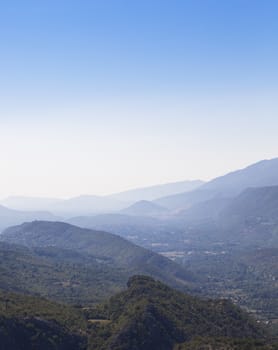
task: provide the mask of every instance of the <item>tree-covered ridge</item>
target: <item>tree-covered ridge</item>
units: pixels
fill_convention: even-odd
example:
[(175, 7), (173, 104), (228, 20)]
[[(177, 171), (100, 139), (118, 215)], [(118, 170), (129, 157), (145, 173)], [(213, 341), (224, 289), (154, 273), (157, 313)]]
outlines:
[[(230, 302), (225, 300), (205, 300), (187, 295), (172, 289), (162, 283), (145, 276), (135, 276), (129, 280), (127, 290), (113, 297), (106, 303), (91, 311), (90, 318), (95, 319), (99, 318), (106, 319), (108, 322), (92, 323), (89, 344), (89, 349), (108, 349), (119, 350), (139, 349), (150, 350), (156, 349), (165, 350), (172, 349), (175, 344), (192, 341), (196, 336), (206, 337), (244, 338), (251, 338), (256, 339), (265, 337), (263, 331), (244, 313)], [(99, 347), (94, 347), (96, 341)]]
[(86, 345), (86, 339), (85, 335), (86, 329), (86, 320), (80, 311), (68, 306), (51, 302), (45, 299), (7, 292), (0, 290), (0, 350), (31, 350), (35, 349), (46, 350), (72, 350), (85, 349)]
[(193, 275), (181, 266), (158, 254), (138, 246), (116, 235), (105, 232), (97, 231), (86, 229), (60, 222), (35, 221), (10, 228), (4, 231), (0, 238), (3, 241), (24, 245), (28, 247), (53, 247), (72, 250), (82, 254), (88, 254), (100, 259), (109, 259), (111, 263), (115, 267), (127, 270), (129, 275), (140, 274), (150, 275), (163, 281), (173, 286), (182, 288), (190, 284), (194, 279)]
[(65, 305), (54, 303), (42, 298), (0, 291), (0, 349), (11, 350), (39, 349), (46, 350), (138, 350), (188, 350), (245, 350), (249, 349), (264, 350), (276, 350), (275, 346), (267, 343), (265, 330), (261, 328), (243, 312), (228, 301), (224, 300), (206, 300), (184, 294), (173, 289), (158, 281), (146, 276), (135, 276), (129, 279), (127, 289), (111, 298), (106, 302), (92, 308), (75, 308)]
[(123, 289), (125, 287), (128, 276), (127, 272), (113, 267), (108, 262), (97, 259), (92, 256), (84, 254), (80, 254), (74, 251), (61, 249), (53, 247), (45, 248), (29, 248), (0, 242), (0, 288), (10, 291), (34, 295), (39, 295), (54, 300), (74, 304), (88, 305), (93, 303), (100, 302)]

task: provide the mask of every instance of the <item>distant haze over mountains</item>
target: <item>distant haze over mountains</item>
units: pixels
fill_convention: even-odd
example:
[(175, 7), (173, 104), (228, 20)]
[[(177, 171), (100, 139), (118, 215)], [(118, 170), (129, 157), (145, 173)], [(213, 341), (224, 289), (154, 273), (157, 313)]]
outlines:
[[(204, 217), (217, 214), (227, 199), (235, 197), (247, 188), (252, 187), (256, 188), (270, 186), (278, 186), (278, 158), (270, 160), (264, 160), (243, 169), (238, 170), (212, 180), (206, 183), (198, 180), (194, 181), (185, 181), (136, 189), (107, 196), (83, 195), (65, 200), (52, 198), (14, 197), (10, 197), (0, 202), (4, 206), (1, 211), (6, 213), (1, 216), (0, 227), (3, 229), (9, 225), (18, 224), (28, 220), (39, 219), (53, 220), (50, 213), (64, 219), (79, 216), (88, 216), (100, 214), (114, 213), (128, 215), (164, 217), (181, 213), (188, 217), (190, 216), (198, 218), (198, 216)], [(165, 192), (169, 195), (164, 196)], [(152, 200), (149, 198), (157, 198)]]
[(79, 215), (86, 215), (98, 213), (118, 211), (123, 209), (138, 201), (145, 200), (152, 200), (167, 195), (187, 192), (197, 188), (205, 182), (198, 180), (192, 181), (184, 181), (148, 187), (140, 188), (106, 196), (86, 195), (82, 195), (68, 199), (43, 198), (16, 196), (9, 197), (1, 201), (1, 204), (12, 209), (21, 210), (49, 210), (60, 215), (70, 216)]
[(105, 211), (112, 211), (121, 210), (128, 205), (119, 201), (115, 199), (103, 196), (87, 195), (80, 195), (82, 196), (75, 197), (68, 199), (58, 199), (23, 197), (9, 197), (1, 202), (2, 204), (8, 207), (13, 209), (26, 210), (49, 210), (60, 215), (87, 214), (97, 213)]
[(146, 200), (151, 201), (164, 196), (171, 195), (179, 193), (188, 192), (194, 190), (204, 184), (204, 181), (198, 180), (193, 180), (191, 181), (184, 181), (169, 183), (158, 185), (129, 190), (111, 195), (110, 197), (123, 201), (130, 202), (136, 202), (142, 200)]
[(1, 201), (2, 204), (12, 209), (21, 210), (46, 210), (44, 209), (54, 206), (52, 205), (57, 205), (58, 203), (63, 201), (63, 200), (56, 198), (35, 197), (19, 196), (10, 196)]
[(58, 217), (46, 211), (23, 211), (13, 210), (0, 205), (0, 231), (9, 226), (20, 224), (23, 222), (27, 221), (31, 221), (36, 219), (39, 220), (44, 220), (53, 221), (58, 219)]
[(261, 187), (278, 185), (278, 157), (270, 160), (264, 160), (249, 166), (243, 169), (238, 170), (216, 178), (204, 184), (194, 191), (187, 193), (182, 193), (161, 198), (160, 198), (154, 202), (160, 205), (172, 209), (186, 209), (196, 204), (215, 198), (219, 198), (234, 197), (247, 188), (252, 187)]
[(249, 187), (256, 187), (273, 186), (278, 185), (278, 157), (270, 160), (263, 160), (249, 166), (243, 169), (240, 169), (220, 177), (215, 178), (202, 186), (202, 189), (209, 190), (213, 190), (218, 191), (226, 195), (237, 195), (243, 190)]
[(161, 206), (152, 202), (144, 200), (141, 200), (122, 210), (121, 213), (129, 215), (142, 216), (160, 216), (166, 214), (168, 211), (168, 209)]

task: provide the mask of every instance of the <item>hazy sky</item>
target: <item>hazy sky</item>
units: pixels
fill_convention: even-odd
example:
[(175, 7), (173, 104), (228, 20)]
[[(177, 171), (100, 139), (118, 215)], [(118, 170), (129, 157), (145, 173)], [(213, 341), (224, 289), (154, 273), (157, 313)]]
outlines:
[(0, 22), (0, 183), (0, 197), (11, 195), (28, 195), (69, 197), (80, 194), (104, 194), (134, 187), (187, 179), (209, 179), (265, 158), (278, 157), (278, 2), (265, 0), (125, 0), (78, 0), (16, 1), (1, 1)]

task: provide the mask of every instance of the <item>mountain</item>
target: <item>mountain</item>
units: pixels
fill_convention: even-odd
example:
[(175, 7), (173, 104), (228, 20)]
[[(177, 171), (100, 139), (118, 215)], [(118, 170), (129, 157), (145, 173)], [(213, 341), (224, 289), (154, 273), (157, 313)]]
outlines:
[(35, 212), (27, 211), (23, 211), (13, 210), (8, 208), (1, 205), (0, 206), (0, 231), (10, 226), (20, 224), (27, 221), (38, 220), (44, 220), (53, 221), (58, 219), (58, 217), (54, 216), (54, 215), (48, 212), (42, 211), (33, 211)]
[(162, 217), (162, 218), (146, 216), (138, 216), (113, 213), (111, 214), (104, 214), (92, 216), (84, 216), (74, 217), (66, 221), (74, 225), (86, 228), (105, 231), (113, 233), (125, 238), (134, 243), (145, 248), (153, 250), (153, 247), (160, 245), (163, 247), (167, 246), (169, 239), (169, 232), (173, 232), (173, 226), (177, 223), (169, 222)]
[(213, 190), (209, 190), (203, 189), (202, 185), (201, 188), (198, 189), (190, 192), (182, 193), (165, 197), (160, 198), (154, 201), (154, 203), (161, 206), (173, 211), (174, 210), (178, 212), (189, 208), (196, 204), (213, 199), (220, 197), (221, 199), (221, 196)]
[(205, 221), (216, 220), (221, 212), (222, 212), (224, 208), (230, 204), (232, 200), (231, 198), (219, 198), (217, 197), (212, 199), (201, 202), (193, 205), (187, 209), (179, 211), (174, 218), (179, 219), (186, 222), (200, 222)]
[(106, 298), (123, 289), (129, 276), (127, 271), (112, 266), (107, 259), (98, 259), (93, 256), (79, 253), (75, 251), (68, 250), (52, 247), (29, 248), (22, 246), (0, 242), (0, 288), (12, 292), (22, 293), (30, 295), (39, 295), (46, 298), (60, 302), (74, 304), (88, 305), (102, 301)]
[(268, 333), (251, 319), (242, 311), (227, 300), (214, 300), (202, 299), (181, 293), (147, 276), (134, 276), (129, 279), (125, 291), (118, 293), (105, 302), (92, 307), (78, 308), (52, 302), (42, 298), (0, 290), (0, 350), (23, 350), (27, 349), (54, 350), (155, 350), (191, 349), (240, 350), (274, 350), (278, 348), (267, 339)]
[(278, 246), (278, 186), (268, 186), (270, 187), (254, 188), (250, 188), (244, 191), (238, 196), (232, 199), (222, 210), (218, 215), (217, 222), (219, 229), (225, 232), (229, 231), (232, 235), (231, 238), (245, 244), (264, 246)]
[(197, 203), (217, 198), (229, 198), (237, 195), (244, 190), (250, 187), (257, 187), (274, 186), (278, 185), (278, 157), (270, 160), (264, 160), (249, 166), (243, 169), (238, 170), (216, 178), (206, 183), (194, 191), (160, 198), (155, 201), (156, 204), (172, 209), (186, 209)]
[(168, 211), (169, 210), (165, 208), (152, 202), (144, 200), (141, 200), (122, 210), (121, 213), (129, 215), (138, 216), (151, 216), (155, 217), (157, 216), (166, 215)]
[(129, 202), (135, 202), (145, 200), (151, 201), (161, 197), (182, 193), (194, 190), (204, 184), (204, 182), (200, 180), (195, 180), (191, 181), (184, 181), (169, 183), (135, 189), (113, 194), (108, 197), (122, 201)]
[(140, 239), (143, 235), (150, 239), (154, 231), (158, 231), (161, 226), (161, 222), (159, 219), (148, 216), (138, 216), (112, 213), (110, 214), (103, 214), (92, 216), (81, 216), (70, 218), (67, 222), (73, 225), (96, 230), (100, 230), (110, 232), (119, 235), (123, 237), (131, 238), (136, 238)]
[(35, 221), (6, 229), (0, 236), (0, 239), (9, 243), (14, 243), (30, 247), (53, 247), (75, 251), (82, 254), (88, 254), (100, 259), (108, 259), (115, 268), (126, 269), (129, 275), (140, 273), (153, 276), (179, 288), (185, 288), (195, 279), (192, 275), (187, 273), (187, 271), (177, 264), (160, 255), (135, 245), (120, 237), (113, 234), (83, 228), (60, 222), (51, 222)]
[(9, 293), (0, 289), (0, 350), (33, 350), (37, 349), (44, 350), (86, 350), (86, 340), (84, 336), (86, 329), (86, 320), (80, 311), (70, 307), (45, 300), (41, 298), (28, 296), (21, 294)]
[[(185, 210), (182, 210), (172, 218), (172, 226), (179, 225), (185, 227), (190, 225), (197, 226), (203, 224), (202, 235), (215, 240), (219, 240), (225, 243), (241, 244), (245, 246), (253, 247), (265, 247), (278, 246), (278, 186), (266, 186), (268, 187), (248, 188), (244, 190), (240, 194), (230, 198), (224, 198), (218, 197), (198, 203)], [(207, 234), (210, 230), (211, 234)]]
[(255, 339), (264, 337), (263, 332), (247, 315), (227, 300), (207, 300), (194, 297), (176, 291), (161, 283), (149, 277), (141, 276), (134, 276), (128, 282), (128, 289), (113, 297), (106, 303), (93, 310), (88, 310), (89, 318), (103, 321), (93, 328), (89, 338), (89, 349), (153, 350), (155, 349), (170, 350), (182, 343), (186, 345), (196, 338), (223, 338), (222, 341), (227, 342), (234, 338), (251, 338)]
[(121, 210), (134, 203), (141, 200), (152, 200), (163, 196), (194, 190), (205, 182), (198, 180), (193, 181), (185, 181), (154, 186), (136, 189), (110, 195), (103, 196), (89, 195), (83, 195), (67, 199), (18, 196), (10, 196), (0, 202), (3, 205), (11, 209), (27, 211), (36, 211), (41, 210), (46, 211), (50, 211), (58, 215), (65, 216), (87, 215), (92, 214), (112, 212)]
[(267, 187), (253, 188), (249, 188), (244, 191), (239, 195), (231, 200), (230, 201), (221, 212), (221, 216), (226, 219), (228, 219), (228, 216), (232, 217), (236, 219), (240, 222), (243, 222), (252, 218), (255, 219), (256, 217), (258, 221), (263, 220), (276, 220), (278, 223), (278, 186), (269, 186)]
[(228, 196), (234, 196), (238, 194), (245, 189), (251, 187), (258, 187), (273, 186), (278, 185), (278, 157), (270, 160), (263, 160), (247, 167), (243, 169), (238, 170), (217, 178), (203, 185), (201, 189), (209, 190), (213, 190), (221, 193)]

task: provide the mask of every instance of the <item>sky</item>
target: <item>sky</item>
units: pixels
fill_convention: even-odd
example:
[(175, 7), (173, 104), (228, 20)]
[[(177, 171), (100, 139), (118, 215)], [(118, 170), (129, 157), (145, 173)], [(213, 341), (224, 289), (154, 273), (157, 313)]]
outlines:
[(277, 130), (278, 124), (278, 2), (267, 0), (84, 0), (60, 0), (34, 1), (10, 0), (1, 2), (0, 22), (0, 197), (19, 195), (58, 197), (66, 198), (82, 194), (106, 194), (149, 185), (191, 179), (208, 180), (258, 161), (278, 156)]

